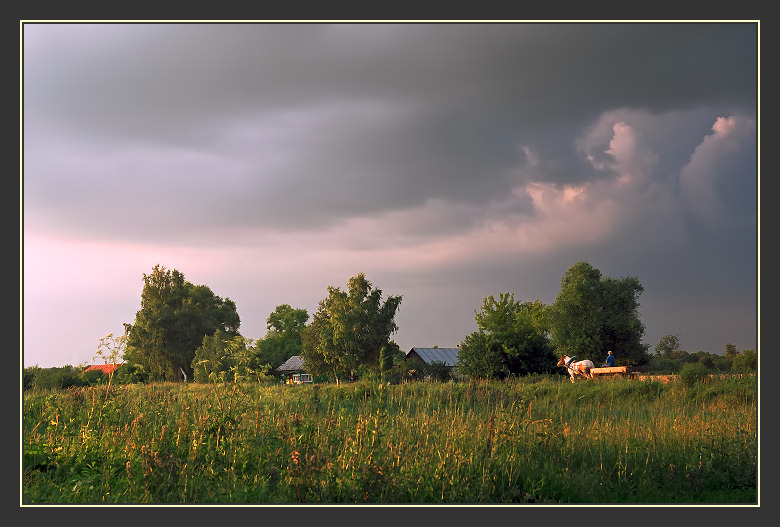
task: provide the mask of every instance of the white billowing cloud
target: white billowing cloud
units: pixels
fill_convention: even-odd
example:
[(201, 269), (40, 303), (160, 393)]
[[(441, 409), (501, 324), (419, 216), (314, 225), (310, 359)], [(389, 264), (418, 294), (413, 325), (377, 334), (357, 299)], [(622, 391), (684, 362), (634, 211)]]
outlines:
[[(610, 116), (606, 115), (576, 142), (583, 156), (598, 171), (608, 173), (609, 177), (587, 181), (580, 184), (554, 184), (541, 181), (532, 181), (515, 189), (515, 194), (525, 193), (532, 198), (535, 213), (515, 226), (517, 239), (525, 250), (540, 253), (554, 253), (558, 250), (602, 242), (614, 236), (622, 229), (627, 228), (641, 203), (656, 164), (657, 155), (648, 147), (637, 129), (623, 121), (610, 122)], [(534, 159), (536, 164), (540, 164), (533, 154), (528, 159)]]
[(658, 163), (658, 155), (649, 144), (643, 133), (643, 129), (659, 126), (660, 119), (642, 112), (625, 110), (618, 110), (604, 113), (599, 120), (575, 141), (576, 148), (597, 171), (610, 175), (617, 175), (621, 180), (649, 181)]
[(635, 128), (623, 122), (619, 122), (613, 126), (614, 136), (606, 153), (614, 159), (613, 169), (620, 175), (619, 181), (626, 183), (630, 181), (647, 181), (652, 173), (657, 157), (642, 141), (642, 139)]

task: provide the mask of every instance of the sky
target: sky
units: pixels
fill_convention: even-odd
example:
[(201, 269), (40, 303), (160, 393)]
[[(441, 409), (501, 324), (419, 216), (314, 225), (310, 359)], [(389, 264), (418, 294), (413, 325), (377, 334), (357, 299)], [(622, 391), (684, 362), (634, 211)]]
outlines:
[(141, 306), (142, 278), (158, 264), (236, 303), (242, 336), (257, 340), (267, 335), (267, 316), (284, 303), (314, 315), (329, 286), (346, 290), (349, 278), (361, 273), (384, 295), (402, 295), (393, 338), (405, 352), (414, 347), (454, 347), (476, 328), (475, 315), (486, 296), (512, 293), (517, 301), (555, 302), (566, 270), (585, 260), (607, 277), (637, 277), (644, 289), (637, 301), (650, 353), (664, 335), (678, 335), (682, 350), (724, 354), (726, 343), (758, 351), (759, 264), (758, 22), (496, 23), (22, 23), (21, 309), (23, 365), (46, 367), (103, 363), (95, 357), (101, 337), (121, 335)]

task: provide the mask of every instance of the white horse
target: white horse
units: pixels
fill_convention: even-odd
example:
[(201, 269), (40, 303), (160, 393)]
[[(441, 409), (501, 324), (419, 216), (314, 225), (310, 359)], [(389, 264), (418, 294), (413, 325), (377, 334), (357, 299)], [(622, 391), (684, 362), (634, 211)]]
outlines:
[(589, 360), (572, 360), (577, 358), (575, 357), (570, 357), (564, 354), (558, 361), (557, 366), (561, 366), (566, 367), (569, 374), (571, 382), (574, 383), (576, 378), (582, 377), (586, 379), (594, 379), (593, 375), (590, 371), (595, 365)]

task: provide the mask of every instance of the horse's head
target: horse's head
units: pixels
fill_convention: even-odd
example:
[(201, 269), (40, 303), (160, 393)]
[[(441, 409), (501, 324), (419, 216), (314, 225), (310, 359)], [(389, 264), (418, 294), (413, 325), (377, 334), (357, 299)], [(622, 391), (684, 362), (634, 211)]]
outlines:
[(561, 356), (556, 366), (565, 366), (566, 364), (566, 358), (565, 356)]

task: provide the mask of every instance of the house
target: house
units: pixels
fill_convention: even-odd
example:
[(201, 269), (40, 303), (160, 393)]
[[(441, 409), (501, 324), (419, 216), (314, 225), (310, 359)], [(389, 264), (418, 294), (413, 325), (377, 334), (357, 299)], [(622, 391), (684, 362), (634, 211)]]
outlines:
[(424, 363), (429, 365), (435, 362), (440, 362), (449, 367), (455, 367), (458, 362), (458, 356), (459, 348), (432, 348), (412, 347), (406, 354), (405, 360), (414, 359), (420, 360)]
[[(457, 372), (458, 356), (459, 348), (442, 348), (436, 347), (432, 348), (412, 347), (406, 354), (404, 360), (406, 372), (410, 379), (441, 380), (445, 380), (449, 378), (459, 379), (461, 377)], [(431, 369), (426, 366), (443, 365), (444, 369), (436, 368)]]
[(282, 372), (283, 378), (286, 377), (286, 383), (291, 384), (312, 383), (313, 379), (311, 375), (304, 372), (304, 360), (302, 356), (291, 356), (290, 358), (277, 368), (277, 371)]
[(407, 352), (403, 362), (413, 363), (416, 362), (429, 366), (435, 364), (442, 364), (445, 371), (440, 370), (435, 374), (436, 370), (425, 373), (428, 369), (415, 367), (409, 370), (409, 375), (413, 378), (421, 374), (425, 375), (425, 379), (430, 381), (435, 379), (442, 380), (449, 378), (460, 380), (466, 378), (457, 372), (458, 356), (459, 348), (430, 348), (414, 347)]
[(113, 364), (91, 365), (85, 369), (83, 373), (86, 373), (92, 371), (99, 371), (104, 374), (110, 374), (115, 373), (118, 368), (125, 363), (121, 363), (117, 364), (115, 363)]

